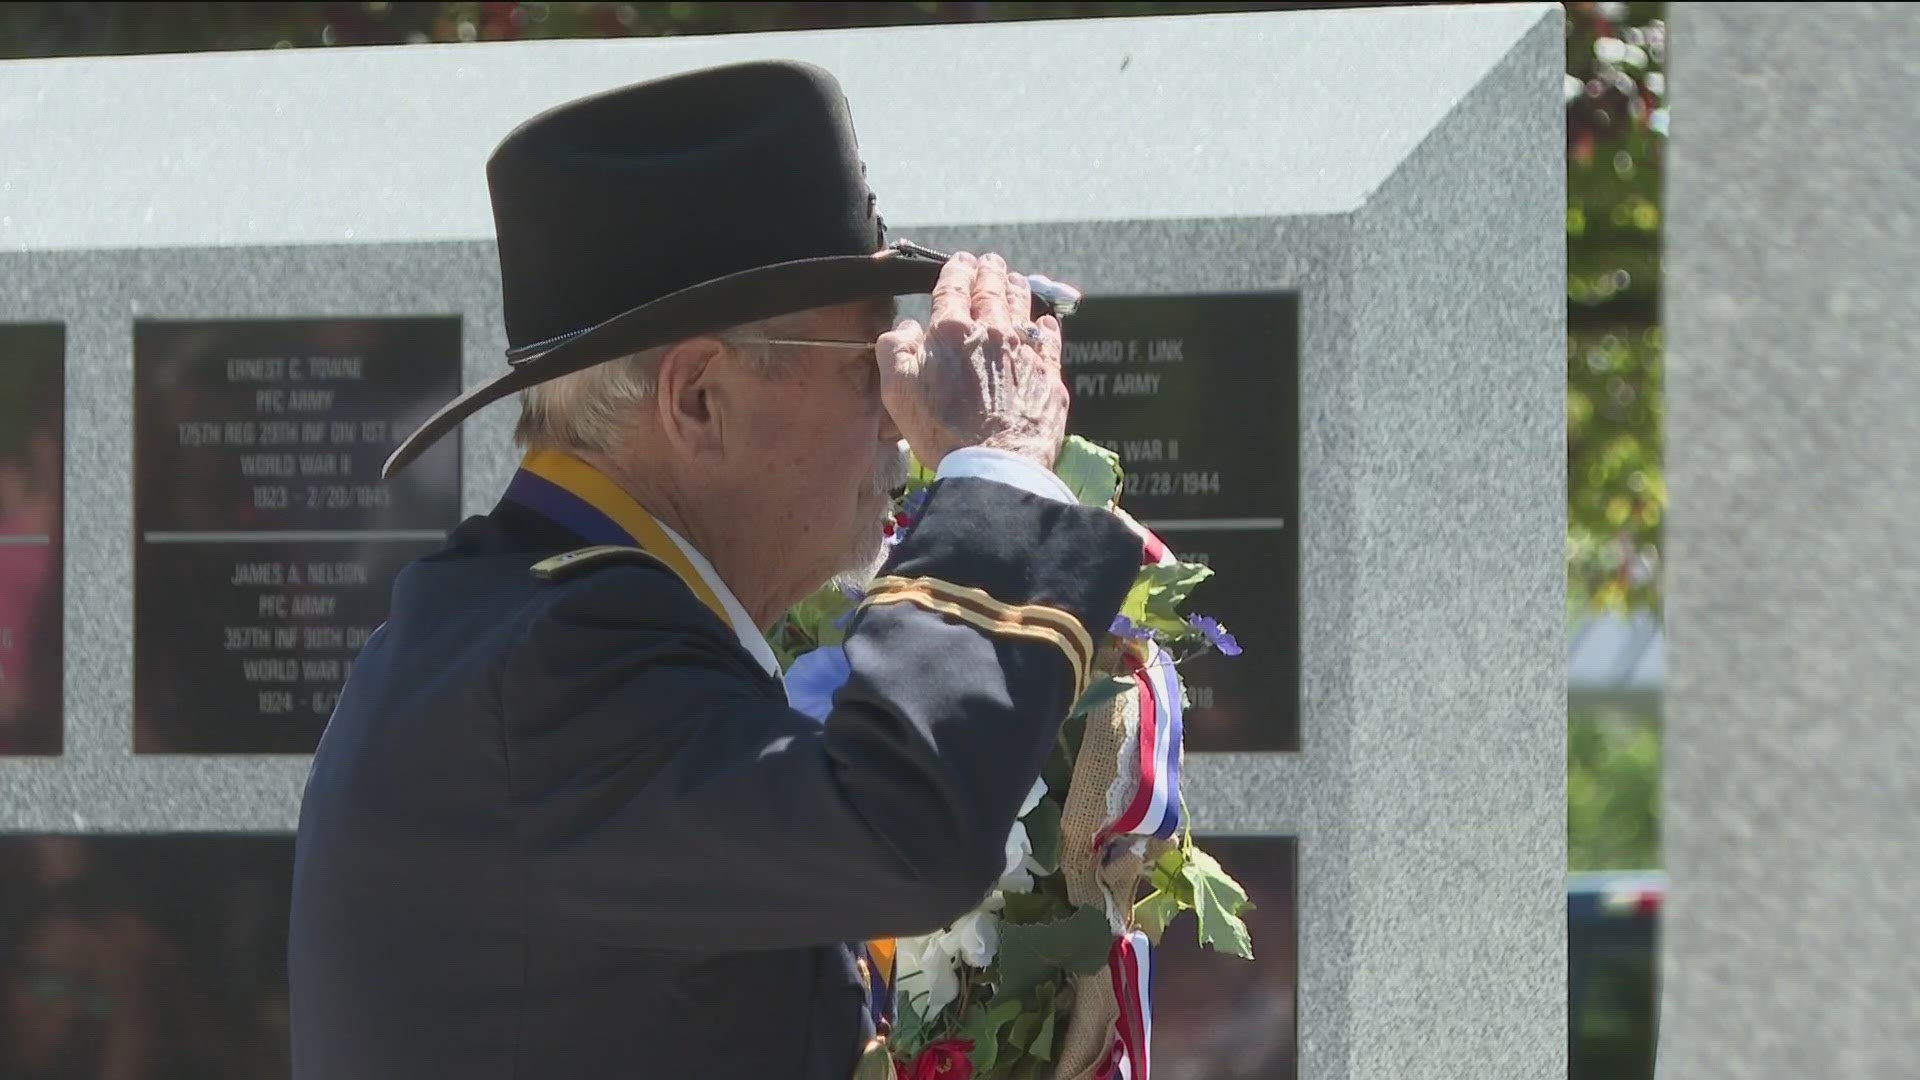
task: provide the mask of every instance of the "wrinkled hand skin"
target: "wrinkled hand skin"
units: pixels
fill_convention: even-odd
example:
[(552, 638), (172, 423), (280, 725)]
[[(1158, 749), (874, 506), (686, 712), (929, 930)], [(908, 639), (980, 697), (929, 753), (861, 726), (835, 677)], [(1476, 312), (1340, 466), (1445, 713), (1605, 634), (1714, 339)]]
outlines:
[(949, 452), (975, 446), (1006, 450), (1052, 468), (1064, 438), (1070, 397), (1061, 375), (1062, 331), (1053, 315), (1041, 316), (1037, 345), (1023, 333), (1031, 306), (1031, 291), (1024, 276), (1009, 273), (1003, 258), (992, 253), (978, 258), (962, 251), (949, 259), (934, 289), (928, 327), (907, 319), (877, 341), (883, 402), (917, 458), (926, 467), (934, 470)]

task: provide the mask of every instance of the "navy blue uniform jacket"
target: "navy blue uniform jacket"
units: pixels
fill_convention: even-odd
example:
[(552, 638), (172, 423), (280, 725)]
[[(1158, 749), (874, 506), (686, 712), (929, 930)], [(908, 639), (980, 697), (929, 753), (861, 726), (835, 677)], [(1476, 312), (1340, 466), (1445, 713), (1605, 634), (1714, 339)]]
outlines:
[(535, 561), (585, 545), (579, 537), (509, 502), (458, 526), (444, 549), (403, 569), (392, 591), (388, 620), (362, 651), (314, 758), (300, 814), (289, 948), (295, 1080), (693, 1080), (847, 1080), (871, 1032), (852, 943), (932, 932), (979, 905), (1002, 872), (1007, 834), (1140, 563), (1141, 540), (1110, 513), (1044, 499), (987, 479), (943, 479), (849, 628), (850, 679), (824, 726), (796, 711), (727, 625), (666, 567), (640, 558), (601, 562), (549, 581), (534, 575)]

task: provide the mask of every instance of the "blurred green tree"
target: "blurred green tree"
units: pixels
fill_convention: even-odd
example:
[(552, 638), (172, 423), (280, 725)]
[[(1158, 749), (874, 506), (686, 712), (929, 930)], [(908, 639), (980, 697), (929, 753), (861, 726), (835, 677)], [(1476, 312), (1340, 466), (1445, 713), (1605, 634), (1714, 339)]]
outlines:
[(1663, 3), (1572, 3), (1567, 9), (1568, 311), (1569, 602), (1577, 609), (1660, 608), (1659, 541), (1667, 501), (1661, 460), (1663, 347), (1660, 326), (1662, 182), (1667, 124), (1665, 73), (1666, 32)]
[(1600, 709), (1577, 709), (1569, 717), (1567, 753), (1568, 763), (1567, 790), (1568, 866), (1570, 871), (1654, 869), (1661, 865), (1660, 822), (1660, 729), (1658, 723), (1644, 715)]
[[(1667, 113), (1665, 4), (1659, 3), (1574, 3), (1567, 5), (1568, 301), (1568, 582), (1571, 613), (1642, 608), (1662, 613), (1659, 546), (1667, 499), (1661, 464), (1663, 421), (1663, 344), (1660, 324), (1662, 189)], [(1568, 865), (1571, 870), (1651, 869), (1661, 867), (1660, 814), (1661, 725), (1657, 708), (1650, 714), (1575, 709), (1569, 716), (1567, 778)]]

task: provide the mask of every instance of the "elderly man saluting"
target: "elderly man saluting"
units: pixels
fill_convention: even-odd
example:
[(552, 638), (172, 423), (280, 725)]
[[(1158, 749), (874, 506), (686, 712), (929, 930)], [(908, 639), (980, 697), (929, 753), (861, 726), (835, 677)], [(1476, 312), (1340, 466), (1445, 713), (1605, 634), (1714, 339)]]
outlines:
[[(1051, 471), (1067, 418), (1059, 323), (1002, 260), (887, 244), (838, 86), (809, 65), (763, 63), (694, 72), (569, 103), (514, 130), (489, 160), (510, 348), (506, 373), (449, 404), (393, 455), (390, 473), (481, 405), (518, 394), (525, 459), (496, 506), (398, 576), (387, 621), (364, 649), (317, 751), (301, 809), (290, 936), (293, 1072), (299, 1080), (487, 1080), (621, 1077), (847, 1080), (876, 1029), (886, 979), (865, 943), (934, 931), (979, 905), (1003, 870), (1005, 838), (1141, 562), (1141, 540), (1111, 514), (1079, 506)], [(851, 676), (823, 724), (789, 707), (766, 633), (794, 603), (843, 573), (872, 584), (847, 630)], [(910, 537), (888, 551), (882, 526), (902, 477), (902, 439), (939, 478)], [(894, 297), (930, 292), (930, 324), (894, 323)], [(1005, 157), (989, 138), (955, 169), (991, 168)]]

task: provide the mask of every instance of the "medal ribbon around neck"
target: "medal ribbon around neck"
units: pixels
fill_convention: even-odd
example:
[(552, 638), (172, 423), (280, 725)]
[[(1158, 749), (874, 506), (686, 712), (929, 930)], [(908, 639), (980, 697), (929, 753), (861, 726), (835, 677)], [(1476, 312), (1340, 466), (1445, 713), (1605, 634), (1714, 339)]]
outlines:
[(730, 627), (737, 630), (716, 593), (657, 520), (604, 474), (576, 456), (557, 451), (535, 451), (528, 454), (506, 490), (506, 497), (570, 530), (592, 544), (610, 544), (641, 548), (673, 570), (705, 605)]
[[(611, 544), (641, 548), (673, 570), (708, 608), (738, 633), (717, 594), (657, 520), (603, 473), (576, 456), (556, 451), (533, 451), (526, 456), (506, 491), (506, 498), (572, 531), (591, 544)], [(875, 985), (869, 986), (869, 1007), (877, 1026), (886, 1026), (892, 1018), (892, 985), (895, 967), (895, 942), (889, 938), (864, 943), (868, 971)]]

